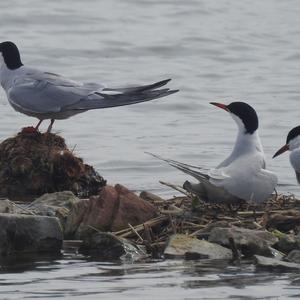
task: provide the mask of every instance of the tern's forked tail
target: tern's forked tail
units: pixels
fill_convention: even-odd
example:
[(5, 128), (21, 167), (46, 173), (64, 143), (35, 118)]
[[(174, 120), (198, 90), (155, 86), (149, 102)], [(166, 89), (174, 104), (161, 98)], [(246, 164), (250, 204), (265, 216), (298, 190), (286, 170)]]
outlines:
[(203, 172), (197, 171), (195, 169), (199, 170), (203, 170), (203, 168), (196, 166), (191, 165), (179, 162), (174, 160), (162, 158), (161, 156), (148, 152), (144, 152), (160, 160), (167, 162), (170, 166), (174, 167), (187, 174), (195, 178), (200, 181), (209, 179), (209, 176)]
[(78, 103), (77, 103), (71, 108), (77, 110), (85, 110), (106, 108), (113, 107), (129, 105), (144, 102), (163, 97), (176, 93), (179, 90), (170, 90), (169, 88), (157, 89), (167, 84), (171, 80), (169, 79), (166, 80), (160, 81), (153, 84), (141, 86), (125, 88), (120, 88), (112, 89), (106, 88), (101, 91), (91, 94), (87, 99), (83, 99)]

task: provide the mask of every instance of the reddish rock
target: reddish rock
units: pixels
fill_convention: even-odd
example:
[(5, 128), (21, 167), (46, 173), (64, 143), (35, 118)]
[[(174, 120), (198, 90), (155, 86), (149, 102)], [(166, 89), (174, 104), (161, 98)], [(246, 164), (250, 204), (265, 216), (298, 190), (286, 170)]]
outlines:
[(80, 226), (81, 228), (84, 227), (91, 226), (96, 228), (102, 231), (110, 231), (113, 222), (114, 216), (119, 206), (119, 196), (117, 192), (114, 188), (110, 186), (106, 186), (106, 187), (102, 189), (99, 196), (94, 196), (90, 198), (89, 202), (89, 206), (85, 214), (82, 222)]
[(114, 218), (111, 228), (112, 231), (117, 231), (124, 228), (128, 227), (128, 223), (134, 226), (142, 223), (156, 216), (156, 210), (153, 205), (137, 196), (137, 195), (131, 192), (123, 186), (118, 184), (114, 187), (118, 193), (119, 197), (119, 208)]
[[(140, 224), (156, 216), (157, 214), (155, 207), (146, 201), (142, 199), (121, 185), (117, 184), (115, 187), (109, 186), (105, 186), (100, 193), (99, 196), (93, 196), (83, 204), (78, 203), (69, 213), (66, 223), (66, 229), (68, 234), (75, 233), (76, 237), (81, 237), (93, 228), (95, 228), (101, 231), (117, 231), (128, 227), (128, 223), (134, 226), (135, 225)], [(82, 208), (79, 207), (81, 204)]]

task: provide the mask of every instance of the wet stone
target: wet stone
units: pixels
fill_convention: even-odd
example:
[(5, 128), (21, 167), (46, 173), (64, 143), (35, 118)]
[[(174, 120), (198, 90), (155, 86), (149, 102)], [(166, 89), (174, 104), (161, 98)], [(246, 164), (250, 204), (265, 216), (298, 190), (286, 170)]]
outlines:
[(145, 252), (129, 241), (125, 239), (116, 237), (116, 236), (110, 233), (103, 232), (99, 232), (88, 236), (84, 239), (82, 244), (79, 249), (79, 252), (97, 259), (106, 260), (117, 260), (121, 258), (128, 260), (135, 260), (146, 256)]
[(295, 250), (291, 251), (285, 258), (285, 262), (286, 261), (292, 262), (300, 264), (300, 250)]
[(300, 249), (300, 245), (298, 243), (296, 239), (296, 236), (292, 234), (283, 234), (279, 237), (279, 241), (274, 245), (275, 248), (284, 253), (287, 254), (291, 251), (295, 249)]
[(266, 228), (269, 230), (274, 230), (276, 229), (283, 232), (288, 232), (291, 230), (293, 230), (299, 226), (300, 226), (300, 211), (298, 210), (286, 210), (284, 211), (279, 211), (266, 217)]
[(273, 256), (270, 246), (274, 245), (278, 240), (277, 238), (273, 236), (270, 232), (258, 230), (252, 230), (233, 226), (230, 228), (214, 228), (211, 232), (209, 237), (209, 241), (225, 246), (230, 247), (229, 239), (232, 238), (237, 247), (242, 253), (246, 257), (250, 257), (256, 254), (264, 255), (269, 256)]
[(165, 258), (175, 258), (198, 259), (232, 259), (232, 251), (228, 249), (217, 244), (208, 242), (209, 241), (202, 240), (182, 234), (176, 234), (171, 236), (164, 252)]
[(37, 216), (33, 216), (14, 214), (0, 214), (0, 255), (5, 255), (27, 253), (59, 253), (62, 247), (63, 235), (61, 226), (57, 218)]
[(286, 269), (296, 269), (300, 270), (300, 264), (296, 263), (283, 261), (276, 259), (262, 256), (258, 255), (254, 255), (256, 267), (257, 266), (258, 267), (269, 269), (285, 270)]

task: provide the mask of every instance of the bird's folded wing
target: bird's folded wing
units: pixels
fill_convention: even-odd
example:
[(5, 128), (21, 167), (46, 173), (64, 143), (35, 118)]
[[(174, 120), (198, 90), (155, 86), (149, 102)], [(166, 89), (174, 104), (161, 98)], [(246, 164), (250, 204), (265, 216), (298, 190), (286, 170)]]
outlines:
[(78, 86), (63, 84), (59, 86), (57, 81), (55, 85), (47, 80), (38, 80), (31, 78), (27, 78), (27, 80), (23, 80), (23, 82), (18, 82), (14, 85), (8, 90), (8, 97), (11, 102), (15, 105), (26, 111), (36, 113), (48, 113), (59, 112), (66, 106), (72, 105), (78, 102), (89, 94), (89, 91), (85, 88)]
[(231, 175), (226, 174), (225, 170), (222, 168), (218, 168), (220, 169), (210, 169), (208, 173), (209, 177), (215, 180), (223, 180), (231, 177), (229, 176)]

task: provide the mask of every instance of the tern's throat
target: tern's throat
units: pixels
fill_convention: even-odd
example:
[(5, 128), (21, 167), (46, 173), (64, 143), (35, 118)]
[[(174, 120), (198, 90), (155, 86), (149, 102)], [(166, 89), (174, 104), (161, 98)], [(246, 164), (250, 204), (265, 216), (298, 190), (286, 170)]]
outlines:
[(235, 156), (247, 153), (254, 152), (259, 152), (263, 153), (263, 148), (257, 131), (251, 134), (245, 134), (244, 132), (240, 131), (239, 131), (237, 136), (235, 145), (233, 150), (233, 154), (235, 154)]

